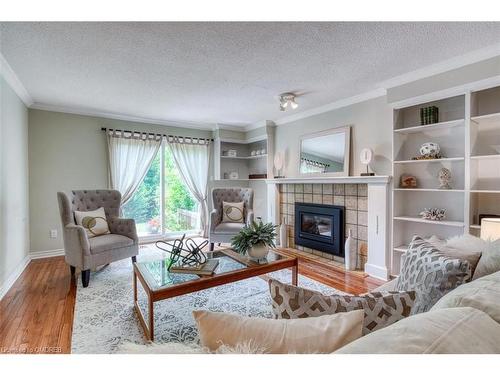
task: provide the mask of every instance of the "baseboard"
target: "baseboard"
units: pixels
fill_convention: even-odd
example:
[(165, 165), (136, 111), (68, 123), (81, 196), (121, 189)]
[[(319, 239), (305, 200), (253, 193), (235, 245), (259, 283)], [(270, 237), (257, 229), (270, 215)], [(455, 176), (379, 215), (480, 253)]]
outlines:
[(55, 250), (35, 251), (31, 251), (30, 254), (30, 258), (33, 259), (50, 258), (48, 257), (62, 256), (65, 254), (64, 249), (53, 249)]
[(385, 267), (383, 267), (367, 263), (366, 263), (364, 267), (365, 273), (366, 273), (370, 276), (386, 281), (390, 280), (389, 279), (389, 270)]
[(30, 263), (31, 259), (30, 255), (28, 254), (15, 269), (11, 274), (0, 287), (0, 300), (4, 299), (3, 298), (14, 284), (25, 269), (29, 263)]

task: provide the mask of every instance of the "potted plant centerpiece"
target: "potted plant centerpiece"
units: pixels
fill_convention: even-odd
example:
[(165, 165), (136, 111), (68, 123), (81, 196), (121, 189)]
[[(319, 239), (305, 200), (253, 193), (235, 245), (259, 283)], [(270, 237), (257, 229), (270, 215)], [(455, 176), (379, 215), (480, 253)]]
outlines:
[(270, 223), (264, 224), (261, 219), (258, 221), (253, 221), (245, 226), (233, 239), (231, 244), (233, 249), (242, 254), (248, 254), (249, 257), (255, 260), (259, 260), (265, 258), (269, 252), (269, 248), (275, 248), (276, 230), (277, 226)]

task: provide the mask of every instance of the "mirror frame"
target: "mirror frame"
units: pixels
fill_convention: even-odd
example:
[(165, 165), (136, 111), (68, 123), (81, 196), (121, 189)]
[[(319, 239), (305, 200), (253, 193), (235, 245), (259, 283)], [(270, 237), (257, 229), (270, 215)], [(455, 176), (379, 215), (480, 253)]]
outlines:
[[(335, 128), (313, 133), (307, 134), (300, 137), (299, 142), (299, 155), (298, 172), (301, 177), (338, 177), (349, 176), (350, 156), (350, 141), (351, 125)], [(301, 149), (303, 140), (334, 134), (338, 134), (341, 133), (345, 135), (344, 163), (343, 172), (312, 173), (302, 173), (300, 168), (301, 162)]]

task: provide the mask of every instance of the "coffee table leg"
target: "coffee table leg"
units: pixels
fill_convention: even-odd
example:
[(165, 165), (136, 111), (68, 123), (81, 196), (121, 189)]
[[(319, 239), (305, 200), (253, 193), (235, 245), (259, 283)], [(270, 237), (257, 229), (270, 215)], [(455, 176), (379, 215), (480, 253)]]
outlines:
[(150, 341), (154, 341), (154, 303), (150, 295), (148, 295), (148, 310), (149, 330), (149, 337)]
[(292, 285), (297, 286), (298, 284), (298, 266), (297, 264), (293, 267), (292, 268)]
[[(139, 321), (144, 331), (146, 338), (151, 341), (154, 341), (154, 302), (150, 294), (148, 292), (148, 322), (147, 324), (143, 314), (138, 302), (137, 281), (137, 275), (134, 269), (133, 279), (134, 299), (134, 307), (136, 311)], [(142, 282), (139, 278), (139, 280), (142, 285)]]

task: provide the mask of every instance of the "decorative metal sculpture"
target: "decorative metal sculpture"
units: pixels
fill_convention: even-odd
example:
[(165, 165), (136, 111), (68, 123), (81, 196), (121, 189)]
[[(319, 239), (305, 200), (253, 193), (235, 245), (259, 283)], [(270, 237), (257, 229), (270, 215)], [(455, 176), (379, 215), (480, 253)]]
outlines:
[(166, 241), (156, 241), (156, 247), (163, 251), (167, 252), (170, 256), (170, 260), (168, 270), (175, 264), (179, 262), (183, 266), (197, 266), (206, 263), (207, 258), (202, 249), (208, 244), (208, 240), (203, 241), (202, 243), (198, 244), (193, 240), (191, 238), (185, 239), (186, 235), (184, 234), (181, 239), (177, 239), (172, 242)]
[(436, 221), (440, 221), (445, 219), (446, 217), (446, 211), (445, 209), (437, 208), (426, 208), (421, 212), (419, 214), (423, 219)]

